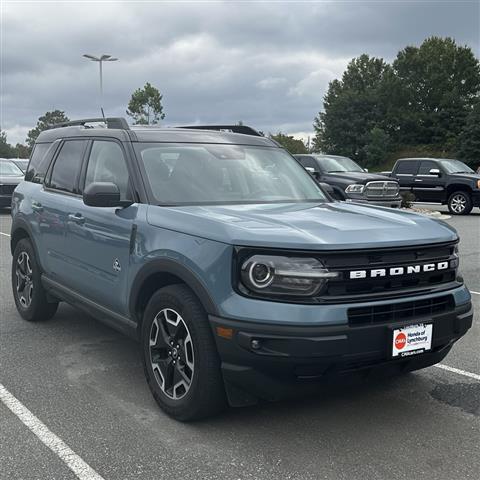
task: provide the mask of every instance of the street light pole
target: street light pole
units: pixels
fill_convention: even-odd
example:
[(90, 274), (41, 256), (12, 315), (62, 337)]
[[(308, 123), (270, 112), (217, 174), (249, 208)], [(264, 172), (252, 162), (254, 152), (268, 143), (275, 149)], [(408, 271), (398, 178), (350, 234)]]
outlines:
[(99, 69), (100, 91), (100, 99), (102, 115), (103, 115), (103, 68), (102, 66), (104, 62), (118, 61), (118, 58), (114, 58), (109, 55), (104, 54), (98, 57), (90, 54), (85, 54), (82, 56), (88, 59), (99, 63)]

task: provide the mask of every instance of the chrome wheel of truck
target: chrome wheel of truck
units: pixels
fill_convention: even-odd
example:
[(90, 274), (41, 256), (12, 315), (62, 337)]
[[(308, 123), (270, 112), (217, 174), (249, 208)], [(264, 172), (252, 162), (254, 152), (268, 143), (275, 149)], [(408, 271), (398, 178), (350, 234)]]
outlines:
[(458, 215), (462, 215), (470, 213), (473, 207), (472, 201), (469, 194), (467, 192), (460, 191), (452, 193), (449, 198), (448, 203), (448, 207), (451, 214)]

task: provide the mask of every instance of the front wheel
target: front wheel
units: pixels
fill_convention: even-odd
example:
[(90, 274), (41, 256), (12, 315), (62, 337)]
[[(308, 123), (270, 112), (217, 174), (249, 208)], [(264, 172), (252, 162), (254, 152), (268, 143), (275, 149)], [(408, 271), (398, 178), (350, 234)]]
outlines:
[(41, 282), (41, 271), (31, 243), (28, 239), (21, 239), (17, 244), (14, 250), (12, 264), (12, 284), (13, 294), (17, 309), (20, 314), (25, 320), (34, 322), (48, 320), (55, 314), (58, 307), (58, 302), (53, 302), (49, 300)]
[(462, 191), (458, 191), (451, 194), (448, 200), (448, 207), (451, 214), (458, 215), (465, 215), (470, 213), (473, 207), (473, 203), (470, 196), (467, 192)]
[(224, 408), (226, 404), (223, 382), (220, 370), (220, 362), (206, 314), (200, 302), (190, 289), (184, 285), (174, 285), (160, 289), (153, 295), (146, 308), (142, 326), (142, 345), (144, 370), (149, 387), (156, 401), (165, 412), (177, 420), (186, 421), (194, 420), (215, 414)]

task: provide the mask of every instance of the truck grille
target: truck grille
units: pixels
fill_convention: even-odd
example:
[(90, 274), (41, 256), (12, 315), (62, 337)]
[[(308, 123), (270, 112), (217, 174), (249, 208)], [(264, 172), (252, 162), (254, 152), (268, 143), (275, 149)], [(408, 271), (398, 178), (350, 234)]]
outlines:
[(369, 198), (387, 198), (396, 197), (399, 192), (399, 186), (397, 182), (391, 181), (373, 181), (367, 183), (364, 191), (364, 195)]
[[(355, 301), (362, 298), (369, 298), (390, 296), (391, 297), (399, 296), (402, 292), (407, 291), (413, 294), (421, 290), (425, 291), (455, 281), (457, 276), (458, 257), (455, 252), (455, 243), (391, 249), (339, 252), (322, 254), (320, 259), (329, 270), (339, 272), (339, 279), (330, 279), (321, 295), (321, 301)], [(442, 270), (424, 271), (394, 275), (377, 276), (373, 278), (368, 275), (372, 269), (386, 269), (388, 274), (390, 268), (404, 267), (405, 271), (407, 266), (421, 266), (444, 261), (448, 266)], [(351, 271), (367, 271), (366, 278), (350, 278)]]
[(17, 185), (13, 185), (7, 184), (5, 185), (0, 185), (0, 194), (3, 195), (12, 195)]
[(387, 323), (401, 321), (426, 316), (436, 315), (449, 312), (453, 310), (455, 305), (452, 295), (444, 296), (421, 300), (366, 307), (352, 308), (348, 310), (348, 321), (351, 326), (358, 326), (381, 323)]

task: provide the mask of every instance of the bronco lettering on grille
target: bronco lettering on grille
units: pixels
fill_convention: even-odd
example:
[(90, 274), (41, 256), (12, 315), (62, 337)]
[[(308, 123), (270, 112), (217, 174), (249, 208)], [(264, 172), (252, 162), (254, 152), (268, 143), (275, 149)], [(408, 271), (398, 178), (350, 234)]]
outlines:
[(425, 272), (430, 272), (438, 270), (445, 270), (449, 268), (449, 263), (447, 260), (442, 262), (425, 264), (421, 265), (413, 265), (394, 267), (352, 271), (349, 272), (349, 278), (352, 279), (373, 278), (380, 277), (395, 276)]

